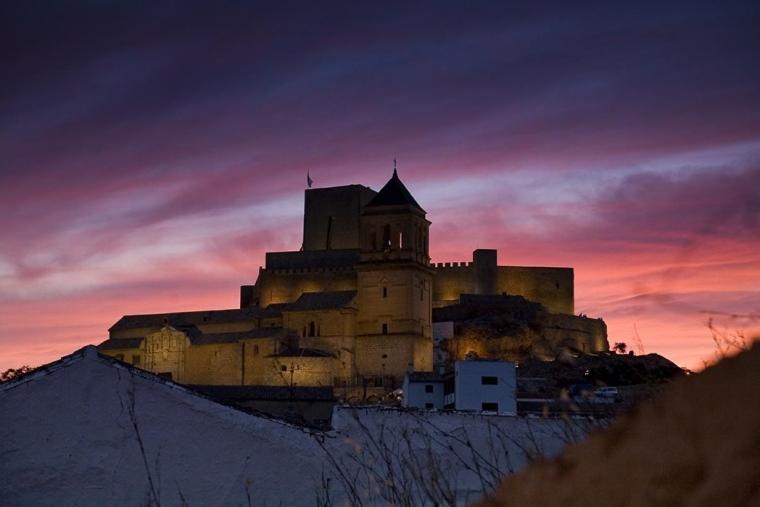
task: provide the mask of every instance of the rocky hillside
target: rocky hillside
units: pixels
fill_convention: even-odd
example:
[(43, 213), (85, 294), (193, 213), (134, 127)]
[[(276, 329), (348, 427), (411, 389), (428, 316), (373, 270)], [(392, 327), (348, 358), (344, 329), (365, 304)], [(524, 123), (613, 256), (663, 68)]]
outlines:
[(483, 357), (522, 361), (532, 358), (545, 360), (552, 359), (564, 349), (583, 351), (608, 351), (606, 326), (603, 320), (579, 316), (549, 313), (543, 306), (518, 296), (502, 296), (462, 295), (459, 304), (433, 309), (433, 322), (454, 321), (454, 338), (442, 344), (452, 359), (462, 359), (469, 354)]

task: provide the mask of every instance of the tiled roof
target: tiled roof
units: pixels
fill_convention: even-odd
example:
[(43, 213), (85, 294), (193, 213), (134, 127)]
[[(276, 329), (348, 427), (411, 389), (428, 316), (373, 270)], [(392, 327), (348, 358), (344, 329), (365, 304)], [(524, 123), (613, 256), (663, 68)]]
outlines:
[(389, 206), (410, 205), (424, 212), (424, 209), (419, 205), (399, 178), (396, 170), (394, 168), (393, 176), (370, 202), (366, 206), (366, 208), (384, 206)]
[(139, 348), (144, 338), (126, 338), (124, 339), (109, 339), (101, 343), (97, 346), (98, 350), (124, 349)]
[(200, 345), (222, 343), (233, 343), (247, 339), (263, 338), (282, 335), (283, 331), (283, 327), (265, 327), (258, 329), (254, 329), (242, 332), (216, 333), (211, 333), (207, 334), (201, 333), (197, 336), (191, 338), (192, 345)]
[(297, 301), (287, 306), (283, 311), (311, 311), (318, 310), (337, 309), (347, 307), (351, 305), (356, 295), (357, 291), (330, 291), (328, 292), (311, 292), (303, 293)]
[(253, 308), (186, 312), (167, 313), (161, 314), (129, 315), (124, 316), (109, 329), (113, 331), (138, 328), (161, 327), (168, 324), (174, 327), (205, 324), (252, 321), (258, 318), (275, 316), (279, 315), (279, 308), (271, 304), (272, 308), (259, 309)]
[[(243, 340), (269, 337), (282, 335), (284, 331), (282, 327), (267, 327), (238, 332), (216, 333), (204, 333), (195, 326), (177, 326), (176, 329), (187, 335), (192, 345), (202, 345), (224, 343), (233, 343)], [(105, 350), (127, 348), (139, 348), (144, 338), (113, 338), (105, 341), (98, 345), (98, 350)]]

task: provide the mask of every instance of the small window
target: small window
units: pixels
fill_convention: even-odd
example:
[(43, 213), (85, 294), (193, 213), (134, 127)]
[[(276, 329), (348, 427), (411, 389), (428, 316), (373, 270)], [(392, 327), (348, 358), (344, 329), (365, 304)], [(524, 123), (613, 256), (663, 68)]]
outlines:
[(314, 321), (311, 321), (309, 324), (309, 331), (308, 336), (310, 337), (314, 337), (316, 333), (316, 326)]
[(428, 393), (433, 393), (434, 389), (433, 390), (433, 385), (425, 385), (425, 392)]
[(398, 239), (399, 250), (403, 248), (403, 232), (399, 232)]
[(388, 355), (387, 357), (387, 354), (382, 354), (382, 358), (385, 359), (387, 359)]
[(382, 326), (382, 334), (387, 335), (388, 333), (388, 325), (387, 323), (383, 323)]
[(287, 366), (285, 365), (281, 365), (280, 369), (284, 372), (287, 371)]
[(425, 403), (425, 409), (434, 409), (434, 404), (432, 403)]
[(498, 378), (495, 376), (482, 376), (481, 379), (481, 384), (484, 385), (498, 385)]
[(481, 410), (485, 412), (498, 412), (498, 403), (492, 402), (483, 402), (481, 406)]
[(132, 364), (136, 366), (138, 366), (140, 365), (141, 357), (140, 355), (132, 355)]
[(383, 298), (387, 298), (387, 287), (383, 287), (382, 290), (382, 296)]

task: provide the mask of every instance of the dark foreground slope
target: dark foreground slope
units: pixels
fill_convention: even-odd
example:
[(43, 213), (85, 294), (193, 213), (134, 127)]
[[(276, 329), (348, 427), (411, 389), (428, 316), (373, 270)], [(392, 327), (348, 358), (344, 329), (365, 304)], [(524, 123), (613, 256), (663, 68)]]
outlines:
[(725, 505), (760, 505), (760, 344), (737, 357), (725, 360), (701, 374), (688, 377), (675, 382), (659, 397), (641, 405), (636, 412), (621, 420), (611, 428), (568, 450), (556, 460), (535, 464), (521, 473), (506, 479), (495, 496), (481, 506), (563, 505), (567, 506), (610, 505), (620, 506)]

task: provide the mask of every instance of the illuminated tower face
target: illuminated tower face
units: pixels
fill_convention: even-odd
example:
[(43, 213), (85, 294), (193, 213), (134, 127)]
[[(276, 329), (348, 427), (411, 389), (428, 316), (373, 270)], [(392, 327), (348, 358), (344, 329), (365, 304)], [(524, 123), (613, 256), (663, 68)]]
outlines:
[(393, 177), (364, 208), (361, 218), (361, 261), (357, 268), (359, 318), (357, 322), (357, 336), (362, 354), (357, 354), (357, 368), (360, 374), (391, 377), (401, 379), (407, 370), (428, 371), (432, 370), (432, 323), (431, 304), (432, 272), (429, 267), (428, 244), (429, 223), (425, 217), (425, 213), (403, 184), (394, 169)]

